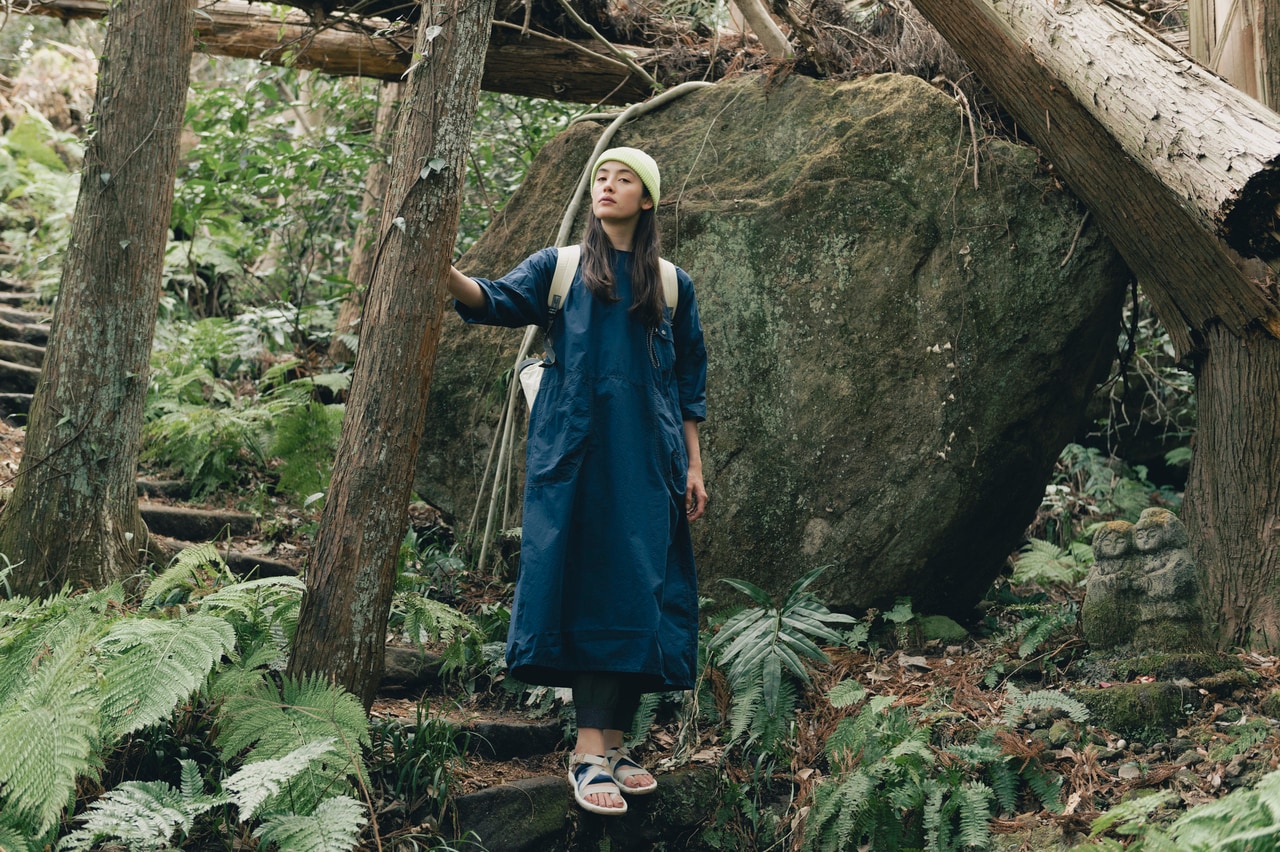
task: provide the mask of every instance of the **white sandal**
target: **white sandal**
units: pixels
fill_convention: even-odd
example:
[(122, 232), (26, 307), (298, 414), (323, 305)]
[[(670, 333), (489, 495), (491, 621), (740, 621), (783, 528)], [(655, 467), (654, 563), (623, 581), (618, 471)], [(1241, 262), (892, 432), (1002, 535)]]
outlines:
[(629, 751), (622, 746), (606, 750), (605, 759), (609, 772), (619, 788), (624, 794), (643, 795), (655, 791), (657, 787), (656, 779), (643, 786), (628, 786), (625, 782), (629, 779), (639, 775), (653, 775), (629, 757)]
[(611, 807), (595, 804), (587, 800), (587, 795), (606, 794), (616, 795), (621, 798), (618, 784), (613, 780), (608, 762), (604, 756), (591, 754), (573, 753), (569, 764), (568, 779), (572, 787), (576, 803), (587, 811), (604, 815), (625, 815), (628, 809), (624, 799), (620, 807)]

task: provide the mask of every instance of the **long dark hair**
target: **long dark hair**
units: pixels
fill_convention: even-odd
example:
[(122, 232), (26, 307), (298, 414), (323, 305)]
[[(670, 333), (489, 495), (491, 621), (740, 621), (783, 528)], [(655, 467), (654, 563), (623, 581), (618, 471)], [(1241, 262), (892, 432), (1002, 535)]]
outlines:
[[(654, 208), (641, 210), (633, 237), (631, 271), (633, 302), (629, 310), (646, 326), (656, 328), (661, 324), (665, 307), (665, 299), (661, 284), (659, 261), (661, 250), (660, 231)], [(615, 251), (598, 218), (590, 211), (584, 235), (581, 268), (583, 283), (593, 295), (606, 301), (618, 301), (612, 269)], [(644, 197), (650, 197), (646, 190)]]

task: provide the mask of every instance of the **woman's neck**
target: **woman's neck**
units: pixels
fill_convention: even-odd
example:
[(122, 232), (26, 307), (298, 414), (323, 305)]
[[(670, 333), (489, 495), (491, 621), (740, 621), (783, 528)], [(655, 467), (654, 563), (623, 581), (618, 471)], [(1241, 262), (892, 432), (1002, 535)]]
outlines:
[(618, 251), (632, 251), (634, 236), (636, 228), (636, 221), (620, 222), (601, 221), (600, 225), (613, 248)]

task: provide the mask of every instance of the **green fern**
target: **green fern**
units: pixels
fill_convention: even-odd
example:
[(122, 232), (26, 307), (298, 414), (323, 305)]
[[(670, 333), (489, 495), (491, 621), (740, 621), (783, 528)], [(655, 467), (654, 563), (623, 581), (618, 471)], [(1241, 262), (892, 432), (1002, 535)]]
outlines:
[(233, 577), (221, 555), (212, 543), (203, 543), (186, 547), (176, 555), (168, 568), (153, 578), (147, 585), (142, 596), (142, 607), (147, 608), (161, 607), (177, 602), (177, 597), (185, 601), (199, 585), (200, 572), (211, 566), (219, 576), (229, 580)]
[(1088, 708), (1081, 702), (1061, 693), (1048, 690), (1038, 690), (1026, 693), (1020, 692), (1010, 683), (1005, 689), (1010, 700), (1004, 711), (1004, 720), (1011, 725), (1017, 724), (1028, 710), (1036, 709), (1059, 711), (1078, 724), (1086, 723), (1090, 715)]
[(51, 647), (23, 688), (11, 694), (0, 708), (0, 789), (3, 793), (5, 811), (11, 810), (41, 835), (57, 823), (73, 795), (77, 778), (96, 769), (100, 764), (97, 756), (99, 744), (99, 703), (86, 646), (69, 643), (60, 647)]
[(46, 847), (37, 840), (31, 837), (29, 832), (20, 825), (6, 825), (4, 812), (0, 812), (0, 849), (4, 852), (41, 852)]
[(125, 782), (92, 803), (80, 818), (84, 827), (66, 835), (59, 845), (59, 850), (81, 850), (90, 848), (103, 840), (121, 841), (133, 849), (168, 849), (175, 834), (180, 832), (185, 839), (194, 829), (196, 817), (229, 801), (225, 795), (206, 795), (197, 763), (190, 760), (181, 760), (181, 786), (177, 789), (164, 782)]
[(224, 788), (230, 792), (232, 801), (236, 804), (242, 821), (249, 821), (264, 803), (280, 794), (287, 786), (290, 781), (327, 757), (343, 757), (335, 747), (336, 739), (331, 737), (305, 744), (279, 758), (256, 761), (247, 765), (224, 781)]
[(340, 796), (322, 801), (309, 816), (282, 815), (270, 817), (254, 834), (265, 847), (273, 843), (279, 852), (346, 852), (355, 848), (359, 840), (360, 831), (367, 821), (364, 806), (350, 797)]
[(106, 733), (113, 739), (143, 728), (169, 716), (176, 705), (198, 689), (225, 654), (231, 653), (235, 645), (235, 631), (226, 621), (206, 615), (197, 614), (178, 620), (123, 619), (114, 624), (100, 644), (104, 667), (102, 678), (102, 714), (108, 725)]
[(866, 697), (868, 691), (855, 679), (850, 678), (839, 683), (828, 692), (827, 697), (834, 708), (841, 708), (851, 706)]
[(227, 762), (243, 752), (245, 765), (284, 757), (295, 750), (315, 741), (333, 738), (339, 743), (340, 760), (313, 760), (310, 771), (294, 777), (281, 797), (289, 802), (288, 807), (271, 802), (266, 810), (306, 813), (321, 800), (350, 789), (347, 777), (356, 776), (366, 782), (361, 751), (370, 743), (367, 718), (359, 701), (351, 694), (315, 675), (299, 680), (286, 678), (280, 691), (264, 679), (252, 691), (228, 696), (219, 717), (222, 728), (216, 742)]
[(1020, 637), (1018, 652), (1019, 658), (1026, 659), (1034, 654), (1044, 645), (1047, 640), (1062, 633), (1074, 633), (1077, 625), (1077, 605), (1073, 602), (1066, 605), (1056, 605), (1046, 608), (1037, 607), (1014, 625), (1012, 632), (1014, 637)]
[(476, 623), (455, 608), (417, 592), (403, 592), (396, 595), (393, 623), (414, 643), (437, 642), (451, 643), (460, 636), (481, 633)]
[[(784, 693), (784, 674), (806, 685), (811, 681), (803, 658), (823, 663), (828, 659), (814, 639), (838, 645), (843, 637), (828, 624), (854, 622), (853, 617), (830, 612), (807, 589), (828, 566), (823, 566), (808, 572), (793, 584), (780, 604), (776, 604), (765, 591), (746, 581), (731, 579), (722, 580), (754, 600), (758, 606), (742, 610), (727, 620), (710, 643), (710, 652), (724, 669), (733, 697), (734, 738), (762, 723), (775, 731), (779, 722), (789, 719), (794, 703), (794, 690)], [(761, 733), (756, 738), (768, 747), (777, 742)]]
[(1035, 583), (1042, 585), (1075, 585), (1083, 581), (1093, 560), (1091, 547), (1082, 542), (1074, 542), (1064, 549), (1051, 542), (1032, 538), (1021, 550), (1019, 556), (1015, 559), (1010, 582), (1014, 584)]
[(345, 410), (344, 405), (327, 405), (309, 400), (287, 411), (274, 424), (274, 435), (270, 447), (270, 454), (282, 460), (278, 468), (278, 488), (282, 491), (300, 498), (327, 490)]

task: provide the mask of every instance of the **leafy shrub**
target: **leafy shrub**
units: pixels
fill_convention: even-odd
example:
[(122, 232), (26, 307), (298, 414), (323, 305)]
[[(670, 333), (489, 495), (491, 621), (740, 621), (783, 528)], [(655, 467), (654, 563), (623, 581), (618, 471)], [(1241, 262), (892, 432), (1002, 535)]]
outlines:
[[(367, 781), (361, 755), (369, 740), (364, 710), (353, 696), (316, 678), (277, 684), (263, 673), (283, 657), (279, 647), (293, 631), (303, 584), (291, 577), (230, 584), (210, 547), (185, 554), (145, 588), (142, 609), (130, 611), (121, 587), (36, 601), (19, 598), (0, 601), (0, 843), (11, 849), (45, 848), (58, 837), (70, 803), (104, 774), (116, 748), (133, 734), (167, 724), (198, 706), (213, 714), (220, 752), (192, 747), (205, 763), (183, 759), (177, 786), (162, 780), (128, 780), (105, 792), (76, 817), (81, 827), (66, 834), (58, 848), (81, 849), (113, 839), (135, 848), (163, 848), (199, 829), (199, 820), (256, 826), (255, 835), (281, 849), (353, 849), (366, 818), (364, 806), (351, 797), (351, 778)], [(206, 593), (205, 582), (220, 586)]]
[(777, 749), (783, 744), (787, 726), (794, 711), (797, 694), (796, 684), (810, 685), (810, 678), (802, 658), (825, 663), (827, 658), (814, 639), (838, 645), (843, 639), (829, 624), (855, 622), (851, 616), (830, 612), (807, 589), (828, 566), (822, 566), (808, 572), (793, 584), (780, 604), (776, 604), (765, 591), (748, 582), (734, 579), (722, 580), (752, 598), (757, 606), (744, 609), (726, 620), (710, 644), (711, 654), (725, 672), (733, 698), (730, 739), (736, 740), (746, 734), (748, 746), (756, 742), (765, 752)]

